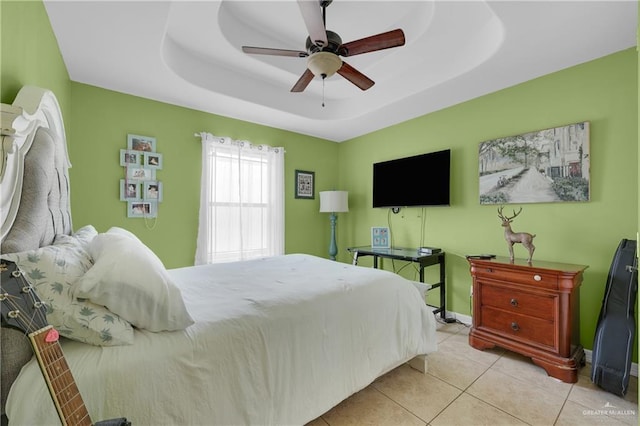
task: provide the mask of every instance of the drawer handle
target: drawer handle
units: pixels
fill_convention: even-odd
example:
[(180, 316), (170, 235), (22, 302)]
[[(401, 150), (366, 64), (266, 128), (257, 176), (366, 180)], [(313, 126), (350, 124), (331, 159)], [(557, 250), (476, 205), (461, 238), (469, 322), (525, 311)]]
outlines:
[(510, 300), (510, 304), (515, 307), (519, 306), (518, 305), (518, 301), (514, 298)]
[(514, 331), (518, 331), (520, 329), (519, 325), (515, 322), (512, 322), (511, 325), (512, 330)]
[(539, 282), (540, 280), (541, 282), (542, 278), (540, 275), (537, 274), (533, 276), (533, 278), (534, 280)]
[(494, 271), (490, 268), (488, 268), (487, 267), (486, 272), (492, 273)]

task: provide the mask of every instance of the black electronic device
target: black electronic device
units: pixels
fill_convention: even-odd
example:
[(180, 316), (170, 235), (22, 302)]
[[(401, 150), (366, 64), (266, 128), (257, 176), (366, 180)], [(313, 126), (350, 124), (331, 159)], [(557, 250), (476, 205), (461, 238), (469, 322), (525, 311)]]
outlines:
[(451, 153), (448, 149), (440, 151), (386, 161), (373, 164), (373, 207), (385, 207), (389, 208), (400, 207), (445, 206), (450, 205), (450, 161)]
[(433, 254), (440, 253), (442, 250), (440, 248), (430, 247), (419, 247), (418, 252), (422, 254)]
[(497, 258), (495, 254), (479, 254), (477, 255), (467, 255), (466, 258), (469, 259), (476, 259), (485, 260)]

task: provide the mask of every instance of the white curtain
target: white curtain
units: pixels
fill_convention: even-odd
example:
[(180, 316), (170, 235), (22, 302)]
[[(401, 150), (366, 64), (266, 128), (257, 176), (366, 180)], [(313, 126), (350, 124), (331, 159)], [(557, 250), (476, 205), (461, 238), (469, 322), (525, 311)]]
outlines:
[(217, 137), (209, 133), (199, 133), (202, 140), (202, 171), (198, 237), (195, 264), (216, 263), (250, 259), (267, 256), (284, 254), (284, 149), (252, 144), (246, 141), (236, 141), (229, 138)]

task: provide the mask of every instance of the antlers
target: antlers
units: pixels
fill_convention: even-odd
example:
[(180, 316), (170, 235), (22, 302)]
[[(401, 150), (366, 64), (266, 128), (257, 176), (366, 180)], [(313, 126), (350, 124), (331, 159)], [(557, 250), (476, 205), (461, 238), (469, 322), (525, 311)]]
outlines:
[(521, 213), (522, 209), (522, 207), (520, 207), (519, 211), (517, 212), (516, 213), (514, 209), (513, 212), (513, 216), (509, 217), (505, 217), (502, 213), (504, 206), (502, 206), (498, 208), (498, 217), (504, 222), (510, 223), (511, 221)]

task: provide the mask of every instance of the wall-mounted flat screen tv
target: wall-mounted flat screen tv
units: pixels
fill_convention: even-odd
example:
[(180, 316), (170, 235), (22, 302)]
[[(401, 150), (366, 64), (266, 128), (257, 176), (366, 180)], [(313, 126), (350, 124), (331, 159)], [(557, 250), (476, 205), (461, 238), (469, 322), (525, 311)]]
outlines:
[(450, 149), (386, 161), (373, 164), (373, 207), (409, 207), (450, 205)]

